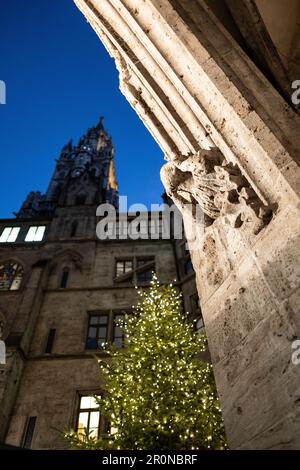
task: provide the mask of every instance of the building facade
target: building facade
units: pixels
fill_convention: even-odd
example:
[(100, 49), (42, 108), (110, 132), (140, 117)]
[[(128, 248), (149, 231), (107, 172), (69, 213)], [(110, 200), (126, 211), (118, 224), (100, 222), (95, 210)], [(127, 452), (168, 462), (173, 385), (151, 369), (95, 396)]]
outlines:
[(102, 203), (109, 203), (118, 208), (118, 188), (114, 168), (114, 148), (101, 120), (97, 126), (89, 130), (76, 147), (70, 141), (62, 150), (46, 194), (30, 193), (14, 219), (0, 220), (0, 318), (3, 339), (6, 346), (6, 364), (0, 364), (0, 443), (36, 449), (64, 449), (67, 445), (60, 432), (71, 427), (77, 429), (87, 427), (94, 433), (105, 431), (105, 423), (96, 408), (92, 395), (101, 393), (102, 382), (95, 356), (103, 354), (102, 347), (105, 342), (112, 342), (122, 348), (122, 334), (117, 322), (125, 313), (130, 313), (137, 297), (135, 286), (148, 287), (154, 269), (162, 283), (167, 283), (176, 280), (183, 293), (184, 308), (198, 318), (201, 327), (201, 315), (192, 266), (184, 240), (175, 242), (169, 239), (99, 240), (96, 236), (96, 207)]
[(299, 71), (300, 4), (298, 0), (74, 0), (116, 63), (120, 76), (120, 89), (165, 153), (166, 164), (161, 171), (166, 191), (181, 208), (187, 202), (200, 205), (206, 215), (203, 249), (191, 252), (214, 371), (222, 408), (228, 442), (231, 449), (300, 449), (299, 368), (292, 361), (292, 342), (300, 336), (299, 305), (300, 280), (299, 217), (300, 78)]

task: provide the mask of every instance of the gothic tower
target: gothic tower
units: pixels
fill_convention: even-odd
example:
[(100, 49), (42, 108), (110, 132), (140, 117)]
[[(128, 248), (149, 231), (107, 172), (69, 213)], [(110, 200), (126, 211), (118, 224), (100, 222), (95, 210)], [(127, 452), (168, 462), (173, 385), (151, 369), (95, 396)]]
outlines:
[(42, 195), (40, 192), (30, 192), (17, 215), (18, 218), (25, 218), (51, 216), (55, 213), (59, 212), (62, 207), (78, 206), (89, 205), (94, 206), (106, 202), (118, 207), (118, 186), (115, 175), (114, 160), (114, 148), (111, 138), (105, 130), (103, 124), (102, 116), (99, 122), (95, 127), (89, 129), (84, 136), (82, 136), (78, 144), (74, 146), (71, 139), (62, 149), (59, 158), (56, 162), (55, 169), (46, 193)]

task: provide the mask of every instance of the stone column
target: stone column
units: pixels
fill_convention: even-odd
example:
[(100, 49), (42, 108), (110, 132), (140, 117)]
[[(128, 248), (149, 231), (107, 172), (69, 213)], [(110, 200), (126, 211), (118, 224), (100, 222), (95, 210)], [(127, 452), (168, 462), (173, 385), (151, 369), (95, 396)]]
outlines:
[(166, 154), (167, 163), (162, 172), (167, 192), (179, 205), (183, 202), (199, 203), (205, 214), (205, 238), (203, 248), (192, 254), (208, 338), (230, 446), (237, 449), (291, 449), (300, 447), (300, 387), (300, 366), (292, 365), (292, 340), (300, 336), (299, 303), (300, 262), (299, 231), (299, 152), (300, 145), (299, 115), (287, 104), (224, 28), (203, 0), (74, 0), (115, 60), (120, 74), (120, 88)]

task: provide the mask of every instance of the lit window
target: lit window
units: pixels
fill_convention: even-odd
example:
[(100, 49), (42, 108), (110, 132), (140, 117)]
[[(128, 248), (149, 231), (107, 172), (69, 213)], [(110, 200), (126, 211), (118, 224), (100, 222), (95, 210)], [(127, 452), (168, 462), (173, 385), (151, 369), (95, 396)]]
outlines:
[(108, 314), (103, 314), (99, 315), (91, 315), (89, 318), (88, 336), (87, 341), (87, 349), (103, 349), (107, 343), (108, 335), (108, 322), (109, 318)]
[(38, 242), (43, 240), (45, 229), (47, 227), (43, 226), (33, 226), (31, 227), (30, 227), (25, 238), (25, 242)]
[(116, 276), (118, 277), (123, 275), (133, 270), (133, 260), (124, 260), (120, 261), (117, 261), (116, 264)]
[(4, 263), (0, 263), (0, 290), (4, 291), (9, 290), (19, 290), (20, 286), (23, 276), (23, 270), (22, 266), (17, 263), (13, 261), (9, 261)]
[(0, 243), (4, 243), (15, 242), (17, 238), (20, 231), (20, 227), (5, 227), (0, 237)]
[(77, 426), (77, 431), (80, 435), (85, 436), (87, 432), (90, 437), (98, 438), (99, 436), (100, 420), (100, 416), (99, 407), (94, 396), (80, 396), (80, 403), (78, 419)]

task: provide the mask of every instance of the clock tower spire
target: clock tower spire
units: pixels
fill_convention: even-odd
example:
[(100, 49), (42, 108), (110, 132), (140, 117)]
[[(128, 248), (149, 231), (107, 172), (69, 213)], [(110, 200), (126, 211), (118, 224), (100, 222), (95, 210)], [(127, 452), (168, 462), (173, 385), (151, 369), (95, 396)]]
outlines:
[(118, 209), (118, 185), (115, 174), (114, 155), (114, 147), (111, 139), (104, 127), (103, 118), (102, 116), (95, 127), (89, 128), (76, 145), (70, 140), (62, 149), (56, 163), (55, 169), (49, 184), (46, 194), (42, 194), (39, 192), (31, 192), (23, 204), (17, 216), (25, 218), (37, 216), (52, 216), (58, 207), (82, 205), (98, 205), (105, 202), (113, 204)]

